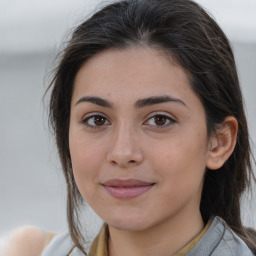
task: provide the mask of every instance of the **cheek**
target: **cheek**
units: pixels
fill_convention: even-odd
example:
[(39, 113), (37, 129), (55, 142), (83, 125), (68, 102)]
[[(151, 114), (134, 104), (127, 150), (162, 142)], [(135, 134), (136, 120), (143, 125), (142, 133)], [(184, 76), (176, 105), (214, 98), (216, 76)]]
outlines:
[(167, 139), (164, 143), (161, 143), (154, 148), (153, 154), (158, 155), (160, 162), (165, 162), (165, 165), (169, 165), (171, 167), (177, 165), (182, 165), (186, 166), (192, 163), (196, 164), (200, 164), (204, 160), (206, 153), (206, 139), (204, 135), (200, 134), (193, 134), (191, 137), (183, 135), (184, 136), (177, 136), (174, 138)]
[(81, 130), (74, 129), (74, 132), (71, 128), (71, 130), (69, 134), (69, 144), (72, 163), (73, 168), (75, 172), (79, 170), (84, 172), (85, 173), (89, 170), (97, 163), (100, 163), (100, 159), (102, 155), (102, 151), (104, 151), (102, 140), (98, 140), (84, 134), (83, 130), (79, 131)]
[(197, 186), (201, 183), (204, 173), (206, 165), (206, 146), (207, 140), (206, 133), (199, 132), (187, 133), (183, 131), (181, 136), (176, 136), (169, 139), (166, 139), (164, 143), (159, 144), (155, 149), (153, 154), (151, 155), (150, 159), (155, 159), (154, 164), (156, 170), (161, 170), (161, 175), (164, 183), (171, 183), (173, 188), (180, 187), (185, 189), (190, 186)]
[(73, 136), (71, 133), (69, 142), (71, 158), (73, 171), (75, 180), (77, 185), (80, 192), (83, 196), (86, 201), (85, 195), (89, 193), (97, 183), (97, 179), (100, 168), (103, 161), (103, 157), (104, 153), (102, 152), (104, 149), (94, 141), (94, 143), (90, 143), (90, 139), (81, 137), (77, 135)]

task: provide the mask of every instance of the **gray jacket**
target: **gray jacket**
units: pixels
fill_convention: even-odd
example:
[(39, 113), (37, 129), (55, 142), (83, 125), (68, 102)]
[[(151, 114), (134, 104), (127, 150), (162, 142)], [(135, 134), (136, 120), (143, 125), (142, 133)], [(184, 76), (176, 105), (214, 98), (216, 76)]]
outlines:
[[(215, 217), (212, 222), (208, 229), (202, 237), (198, 242), (185, 256), (255, 256), (247, 246), (242, 239), (237, 236), (227, 225), (224, 220), (219, 217)], [(43, 252), (42, 256), (66, 256), (72, 247), (73, 244), (68, 232), (69, 231), (65, 231), (54, 238), (47, 248)], [(76, 248), (68, 255), (73, 256), (82, 256), (83, 254)]]

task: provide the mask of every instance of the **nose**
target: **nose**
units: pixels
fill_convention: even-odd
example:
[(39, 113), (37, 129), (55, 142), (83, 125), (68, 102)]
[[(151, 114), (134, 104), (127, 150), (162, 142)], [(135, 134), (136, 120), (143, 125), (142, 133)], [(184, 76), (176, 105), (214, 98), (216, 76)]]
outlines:
[(132, 131), (128, 129), (119, 129), (115, 134), (110, 148), (109, 149), (107, 156), (107, 161), (111, 163), (112, 165), (121, 167), (122, 168), (127, 168), (135, 166), (140, 164), (143, 160), (143, 156), (139, 142), (135, 135), (135, 132)]

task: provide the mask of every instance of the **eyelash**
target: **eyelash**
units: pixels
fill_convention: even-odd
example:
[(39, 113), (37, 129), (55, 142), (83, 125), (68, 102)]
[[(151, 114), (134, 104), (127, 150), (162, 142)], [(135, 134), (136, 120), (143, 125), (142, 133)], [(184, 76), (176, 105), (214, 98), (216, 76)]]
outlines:
[[(174, 119), (167, 115), (163, 114), (156, 114), (145, 120), (147, 121), (142, 124), (144, 125), (148, 125), (154, 128), (155, 129), (162, 129), (167, 127), (177, 122)], [(81, 122), (82, 124), (91, 129), (99, 129), (107, 125), (110, 125), (111, 124), (106, 117), (101, 114), (94, 114), (84, 118)], [(156, 122), (156, 118), (165, 118), (164, 123), (163, 125), (159, 125), (149, 124), (149, 122), (151, 119), (155, 119)], [(92, 120), (94, 119), (94, 124), (95, 124), (95, 118), (101, 118), (104, 123), (101, 125), (93, 125), (88, 123)], [(167, 121), (167, 125), (166, 123)], [(107, 124), (106, 123), (107, 121)]]
[[(174, 119), (169, 116), (165, 114), (155, 114), (148, 119), (147, 120), (144, 124), (145, 124), (149, 125), (155, 129), (162, 129), (172, 125), (177, 122)], [(165, 119), (165, 123), (162, 125), (158, 125), (146, 124), (152, 119), (154, 119), (154, 123), (156, 120), (156, 118), (163, 118)], [(167, 121), (167, 125), (166, 123)]]
[[(110, 124), (110, 123), (107, 119), (107, 118), (100, 114), (94, 114), (89, 116), (88, 116), (84, 118), (84, 119), (80, 122), (84, 125), (89, 128), (94, 129), (98, 129), (102, 128), (102, 127)], [(104, 119), (104, 124), (100, 125), (93, 125), (89, 124), (89, 122), (91, 119), (92, 121), (94, 117), (94, 121), (95, 123), (95, 118), (100, 118)], [(109, 124), (105, 124), (106, 120), (108, 123)]]

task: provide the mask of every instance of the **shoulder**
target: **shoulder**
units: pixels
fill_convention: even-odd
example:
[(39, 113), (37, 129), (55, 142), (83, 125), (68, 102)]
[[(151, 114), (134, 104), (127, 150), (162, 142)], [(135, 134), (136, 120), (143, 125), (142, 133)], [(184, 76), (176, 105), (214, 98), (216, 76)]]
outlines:
[[(61, 256), (65, 255), (70, 256), (84, 256), (84, 255), (76, 246), (75, 248), (74, 242), (73, 242), (68, 229), (66, 229), (54, 236), (54, 237), (44, 250), (41, 256)], [(90, 240), (89, 240), (84, 246), (87, 252), (90, 248), (92, 244)], [(97, 235), (97, 236), (94, 240), (94, 244), (96, 240), (97, 241), (98, 241), (98, 237), (100, 235)], [(89, 255), (93, 255), (94, 256), (95, 254), (90, 251)], [(98, 254), (102, 256), (104, 255), (102, 254)], [(105, 238), (104, 241), (105, 243)]]
[(221, 255), (226, 256), (254, 256), (254, 255), (242, 239), (235, 234), (229, 227), (224, 220), (219, 217), (215, 217), (212, 221), (210, 226), (204, 235), (199, 241), (197, 245), (186, 255), (189, 256), (207, 256), (205, 255), (217, 256)]
[(32, 226), (25, 226), (16, 229), (9, 234), (4, 240), (0, 250), (0, 254), (3, 255), (9, 256), (13, 255), (28, 256), (39, 255), (43, 250), (45, 243), (46, 238), (46, 234), (40, 228)]
[(71, 250), (73, 246), (73, 242), (69, 234), (69, 231), (67, 230), (63, 230), (65, 231), (60, 232), (55, 236), (44, 250), (42, 254), (42, 256), (50, 256), (54, 255), (55, 256), (59, 256), (68, 255)]
[(254, 256), (254, 255), (243, 240), (231, 230), (223, 219), (216, 217), (218, 229), (216, 229), (216, 233), (217, 232), (221, 230), (223, 235), (221, 238), (219, 243), (214, 252), (213, 256), (221, 255), (225, 255), (246, 256)]

